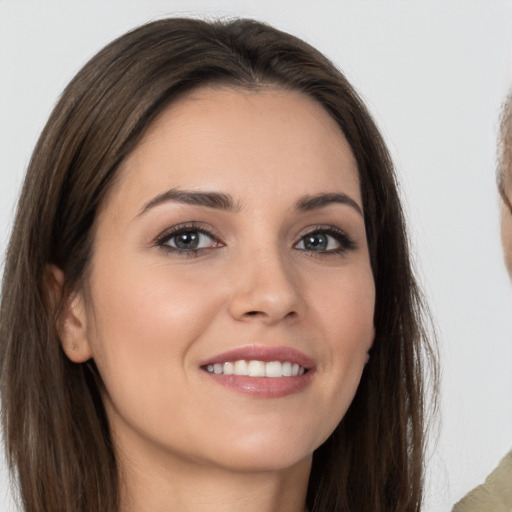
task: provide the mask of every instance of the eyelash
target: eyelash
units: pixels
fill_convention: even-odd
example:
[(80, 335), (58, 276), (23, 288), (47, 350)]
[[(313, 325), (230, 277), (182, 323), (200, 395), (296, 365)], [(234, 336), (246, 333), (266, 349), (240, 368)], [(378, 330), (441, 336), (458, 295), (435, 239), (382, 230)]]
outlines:
[[(221, 240), (219, 236), (210, 229), (208, 229), (195, 223), (188, 223), (175, 226), (167, 230), (156, 239), (155, 245), (169, 253), (183, 255), (189, 257), (197, 257), (206, 250), (222, 247), (225, 245)], [(338, 255), (357, 249), (355, 241), (345, 232), (330, 225), (316, 226), (312, 229), (310, 228), (301, 234), (297, 242), (293, 246), (296, 250), (304, 252), (311, 256), (320, 257)], [(198, 233), (211, 238), (214, 243), (219, 244), (218, 246), (202, 248), (186, 249), (170, 246), (169, 241), (185, 233)], [(340, 248), (332, 250), (316, 251), (309, 249), (297, 249), (296, 246), (308, 237), (312, 237), (316, 235), (327, 235), (335, 239)]]
[(299, 241), (294, 244), (294, 247), (305, 240), (306, 237), (311, 237), (317, 235), (327, 235), (335, 239), (340, 246), (338, 249), (334, 249), (322, 251), (316, 251), (304, 249), (298, 249), (308, 254), (309, 256), (318, 257), (334, 256), (343, 254), (357, 249), (356, 243), (345, 231), (330, 225), (321, 225), (307, 230), (300, 235)]
[[(176, 254), (183, 255), (189, 257), (195, 257), (200, 255), (203, 251), (224, 246), (224, 244), (213, 230), (208, 229), (195, 223), (189, 223), (187, 224), (177, 225), (167, 230), (158, 237), (155, 244), (166, 252)], [(213, 247), (193, 249), (186, 249), (170, 246), (168, 242), (182, 234), (186, 234), (187, 233), (199, 233), (212, 239), (212, 241), (220, 245), (217, 247)]]

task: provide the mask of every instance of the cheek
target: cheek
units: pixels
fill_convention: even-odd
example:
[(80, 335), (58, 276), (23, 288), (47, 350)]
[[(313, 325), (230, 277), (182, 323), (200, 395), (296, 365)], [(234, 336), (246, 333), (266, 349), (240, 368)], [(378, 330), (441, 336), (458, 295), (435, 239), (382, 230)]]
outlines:
[(373, 322), (375, 303), (375, 288), (372, 274), (369, 267), (356, 270), (348, 275), (344, 275), (338, 280), (333, 280), (331, 285), (326, 284), (326, 290), (318, 301), (324, 329), (328, 334), (333, 352), (333, 356), (349, 361), (370, 349), (374, 338), (374, 331)]
[(323, 359), (325, 367), (319, 368), (319, 372), (326, 376), (324, 390), (324, 400), (323, 409), (331, 413), (326, 425), (325, 435), (329, 435), (341, 420), (350, 405), (357, 390), (367, 357), (375, 336), (374, 323), (375, 291), (372, 273), (369, 267), (341, 278), (336, 282), (326, 283), (321, 299), (316, 303), (320, 306), (317, 310), (318, 322), (322, 327), (322, 332), (325, 340), (323, 344), (328, 352)]
[(188, 352), (195, 340), (201, 336), (208, 327), (218, 308), (218, 300), (213, 293), (204, 293), (206, 282), (184, 272), (173, 272), (161, 265), (128, 265), (120, 261), (115, 265), (109, 266), (105, 265), (94, 272), (92, 284), (92, 301), (94, 305), (94, 320), (90, 335), (95, 360), (108, 388), (123, 384), (127, 379), (132, 387), (143, 384), (145, 390), (160, 376), (164, 382), (170, 382), (174, 373), (186, 364)]

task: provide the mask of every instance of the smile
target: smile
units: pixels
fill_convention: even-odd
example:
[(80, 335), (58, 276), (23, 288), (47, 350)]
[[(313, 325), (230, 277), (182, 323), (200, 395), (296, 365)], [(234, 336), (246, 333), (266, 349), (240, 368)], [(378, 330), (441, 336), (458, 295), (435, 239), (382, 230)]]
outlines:
[(279, 347), (259, 345), (249, 345), (221, 353), (202, 361), (199, 365), (203, 375), (207, 376), (210, 382), (214, 382), (235, 392), (261, 399), (270, 399), (279, 398), (300, 393), (309, 387), (316, 374), (316, 362), (309, 356), (293, 348), (284, 346)]
[(297, 363), (293, 363), (289, 361), (274, 361), (266, 362), (258, 360), (236, 360), (238, 361), (210, 364), (208, 364), (205, 369), (210, 373), (221, 375), (230, 375), (256, 377), (266, 377), (270, 378), (289, 377), (296, 377), (304, 374), (306, 369)]

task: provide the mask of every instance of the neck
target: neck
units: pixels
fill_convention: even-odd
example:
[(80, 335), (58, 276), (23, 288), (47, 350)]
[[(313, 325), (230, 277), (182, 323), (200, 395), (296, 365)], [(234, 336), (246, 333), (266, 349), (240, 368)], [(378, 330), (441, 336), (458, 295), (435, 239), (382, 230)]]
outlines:
[(150, 465), (140, 461), (136, 464), (124, 464), (120, 459), (121, 491), (121, 512), (238, 512), (242, 510), (246, 512), (305, 512), (306, 495), (311, 463), (311, 458), (299, 462), (292, 467), (284, 469), (260, 471), (241, 471), (182, 460), (177, 457), (172, 457), (172, 461), (161, 456), (160, 460), (152, 459)]

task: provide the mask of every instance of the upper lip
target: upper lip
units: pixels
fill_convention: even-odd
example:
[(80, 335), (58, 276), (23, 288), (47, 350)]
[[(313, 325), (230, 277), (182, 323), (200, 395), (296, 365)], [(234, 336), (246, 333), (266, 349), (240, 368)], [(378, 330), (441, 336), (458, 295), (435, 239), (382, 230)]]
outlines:
[(266, 362), (278, 361), (295, 363), (309, 370), (314, 368), (315, 364), (313, 359), (302, 352), (293, 348), (284, 346), (273, 347), (262, 345), (249, 345), (251, 346), (242, 347), (227, 351), (214, 356), (203, 361), (199, 366), (206, 366), (210, 364), (214, 364), (242, 360), (250, 361), (255, 360)]

